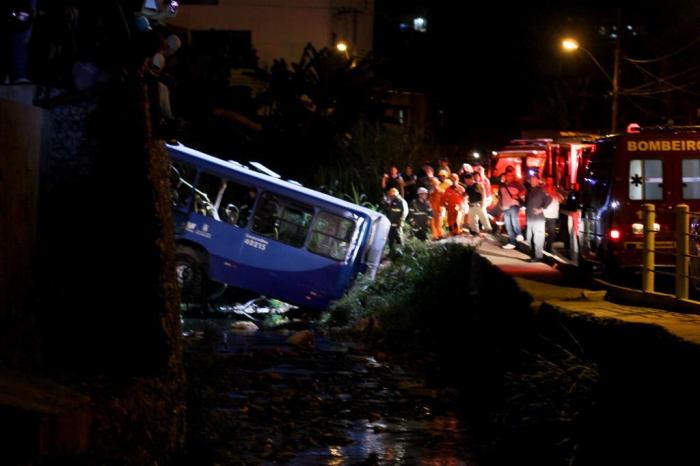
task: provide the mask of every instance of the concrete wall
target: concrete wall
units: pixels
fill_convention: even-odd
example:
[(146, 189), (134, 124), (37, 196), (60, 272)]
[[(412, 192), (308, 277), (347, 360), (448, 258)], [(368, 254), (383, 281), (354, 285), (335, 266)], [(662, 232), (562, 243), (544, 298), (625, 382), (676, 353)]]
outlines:
[[(541, 301), (542, 297), (498, 269), (485, 258), (475, 253), (471, 272), (473, 299), (463, 311), (465, 323), (450, 350), (459, 356), (455, 368), (462, 376), (465, 402), (477, 420), (475, 425), (494, 438), (494, 464), (576, 464), (580, 465), (625, 464), (688, 464), (700, 454), (698, 418), (700, 414), (700, 378), (697, 367), (700, 356), (700, 345), (680, 338), (658, 325), (598, 317), (589, 313), (572, 310), (572, 305), (592, 299), (581, 295), (564, 299)], [(605, 307), (607, 302), (600, 300), (594, 306)]]
[(32, 272), (35, 256), (39, 167), (43, 118), (41, 110), (21, 103), (0, 99), (0, 363), (12, 365), (27, 365), (21, 359), (32, 359), (36, 354), (33, 342), (36, 338), (32, 313), (28, 309), (32, 304), (33, 277)]
[(219, 4), (209, 6), (183, 5), (177, 17), (169, 21), (173, 25), (191, 30), (238, 30), (251, 31), (253, 47), (257, 50), (262, 66), (270, 66), (275, 58), (283, 58), (288, 62), (298, 62), (305, 46), (310, 42), (317, 48), (332, 46), (335, 39), (356, 40), (355, 55), (366, 54), (372, 47), (373, 35), (374, 9), (373, 0), (220, 0)]

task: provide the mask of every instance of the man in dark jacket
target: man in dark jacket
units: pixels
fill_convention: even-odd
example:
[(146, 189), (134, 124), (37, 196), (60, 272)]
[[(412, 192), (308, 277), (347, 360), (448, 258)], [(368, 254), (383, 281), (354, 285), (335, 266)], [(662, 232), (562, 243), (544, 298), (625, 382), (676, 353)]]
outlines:
[(428, 200), (428, 190), (420, 186), (417, 190), (417, 198), (410, 203), (408, 220), (410, 224), (415, 236), (422, 241), (426, 241), (431, 229), (431, 222), (433, 213), (430, 202)]
[(544, 209), (548, 207), (552, 200), (543, 189), (541, 186), (539, 177), (536, 173), (530, 176), (530, 182), (531, 188), (526, 197), (527, 233), (527, 240), (530, 244), (533, 252), (533, 256), (529, 262), (538, 262), (542, 260), (545, 237), (545, 224)]
[(403, 245), (402, 225), (408, 214), (408, 207), (406, 201), (401, 197), (397, 188), (390, 188), (387, 192), (386, 196), (382, 202), (383, 209), (391, 225), (388, 236), (388, 245), (392, 254), (395, 252), (395, 244)]

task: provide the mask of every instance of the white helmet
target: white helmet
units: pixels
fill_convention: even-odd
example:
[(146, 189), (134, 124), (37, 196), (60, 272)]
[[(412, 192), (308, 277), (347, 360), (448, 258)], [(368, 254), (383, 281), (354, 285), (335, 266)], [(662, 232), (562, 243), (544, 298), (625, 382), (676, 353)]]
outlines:
[(417, 190), (417, 193), (418, 195), (423, 194), (427, 194), (428, 192), (428, 190), (427, 189), (423, 187), (419, 187)]

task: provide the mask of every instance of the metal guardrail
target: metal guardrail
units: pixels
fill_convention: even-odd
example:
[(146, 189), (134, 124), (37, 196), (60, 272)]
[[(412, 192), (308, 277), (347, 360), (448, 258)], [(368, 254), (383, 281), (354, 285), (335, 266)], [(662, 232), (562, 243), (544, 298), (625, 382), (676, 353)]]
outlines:
[(689, 294), (689, 284), (691, 279), (700, 281), (700, 276), (692, 276), (690, 269), (690, 259), (700, 260), (700, 255), (690, 253), (690, 238), (700, 240), (700, 235), (692, 233), (690, 229), (690, 217), (700, 217), (700, 212), (691, 212), (687, 204), (679, 204), (674, 207), (676, 252), (658, 251), (658, 253), (675, 256), (675, 273), (655, 270), (655, 257), (657, 253), (655, 246), (656, 229), (654, 227), (656, 220), (656, 207), (652, 204), (644, 204), (642, 208), (644, 225), (643, 232), (642, 291), (646, 293), (655, 292), (655, 275), (675, 276), (675, 298), (688, 300)]

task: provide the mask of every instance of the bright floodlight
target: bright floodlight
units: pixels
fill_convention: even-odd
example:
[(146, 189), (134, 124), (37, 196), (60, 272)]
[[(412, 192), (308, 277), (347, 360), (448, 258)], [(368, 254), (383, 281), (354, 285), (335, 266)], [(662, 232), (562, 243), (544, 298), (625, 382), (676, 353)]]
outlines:
[(416, 17), (413, 21), (414, 25), (414, 30), (420, 32), (426, 32), (427, 30), (427, 22), (424, 18), (420, 17)]
[(344, 42), (338, 42), (336, 45), (337, 50), (340, 52), (346, 52), (348, 47), (347, 48), (347, 44)]
[(473, 156), (474, 159), (479, 159), (480, 157), (480, 156), (479, 152), (473, 152), (472, 156)]
[(564, 49), (568, 51), (574, 51), (578, 49), (579, 48), (579, 44), (578, 43), (575, 39), (568, 38), (563, 40), (561, 44)]

